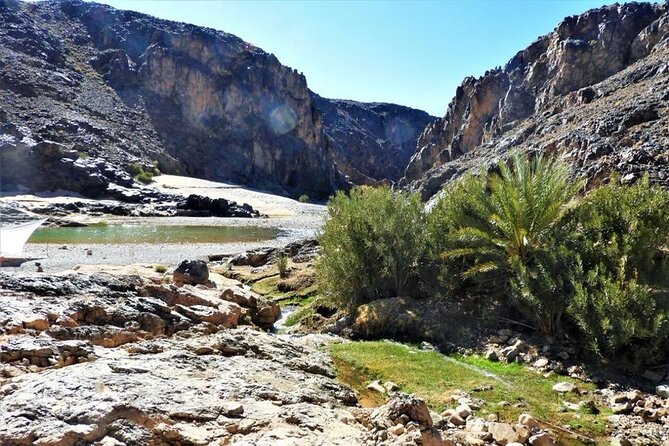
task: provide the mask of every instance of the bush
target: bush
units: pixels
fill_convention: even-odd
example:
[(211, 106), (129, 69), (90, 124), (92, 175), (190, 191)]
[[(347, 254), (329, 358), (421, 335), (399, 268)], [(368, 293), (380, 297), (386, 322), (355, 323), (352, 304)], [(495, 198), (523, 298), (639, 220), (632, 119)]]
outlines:
[(135, 175), (135, 179), (139, 182), (143, 184), (149, 184), (153, 182), (153, 174), (149, 172), (142, 172), (136, 176)]
[(626, 267), (622, 258), (615, 275), (603, 268), (594, 268), (585, 276), (584, 281), (576, 284), (576, 291), (571, 301), (568, 311), (571, 317), (577, 325), (584, 341), (584, 346), (586, 350), (599, 356), (619, 360), (634, 368), (640, 369), (647, 365), (660, 365), (669, 353), (669, 336), (667, 314), (658, 308), (650, 287), (640, 284), (634, 279), (626, 280), (624, 276)]
[(164, 273), (166, 272), (168, 268), (164, 265), (155, 265), (154, 267), (154, 271), (158, 273)]
[(658, 186), (649, 185), (648, 178), (644, 178), (632, 186), (621, 185), (616, 177), (610, 183), (592, 191), (570, 213), (567, 219), (571, 236), (570, 248), (578, 252), (582, 259), (586, 270), (602, 265), (609, 273), (617, 271), (620, 259), (625, 258), (624, 281), (641, 274), (641, 281), (655, 283), (659, 277), (655, 272), (662, 262), (658, 255), (660, 247), (666, 247), (669, 240), (669, 192)]
[(144, 184), (149, 184), (153, 182), (153, 176), (157, 176), (160, 175), (160, 171), (156, 167), (152, 167), (150, 171), (145, 171), (143, 167), (140, 163), (134, 163), (127, 166), (126, 170), (133, 176), (135, 180)]
[(425, 217), (422, 203), (416, 194), (408, 195), (392, 191), (387, 187), (374, 188), (358, 187), (350, 191), (350, 196), (340, 192), (328, 202), (328, 218), (319, 237), (322, 250), (322, 255), (317, 265), (318, 279), (322, 293), (344, 306), (353, 307), (382, 297), (399, 296), (419, 296), (418, 277), (419, 266), (425, 255)]
[(568, 313), (578, 326), (588, 350), (603, 357), (623, 359), (630, 364), (640, 367), (645, 364), (656, 364), (669, 354), (669, 330), (666, 309), (658, 305), (658, 297), (667, 296), (667, 274), (665, 262), (659, 250), (669, 242), (669, 192), (657, 186), (651, 186), (646, 177), (632, 186), (623, 186), (615, 177), (609, 184), (592, 191), (569, 214), (567, 229), (569, 235), (568, 244), (570, 251), (576, 254), (582, 263), (582, 271), (586, 271), (578, 282)]
[(309, 197), (308, 195), (304, 194), (298, 198), (298, 201), (301, 203), (308, 203), (310, 198)]
[(517, 156), (512, 159), (510, 166), (504, 163), (497, 164), (498, 172), (491, 175), (468, 176), (449, 189), (437, 203), (429, 218), (430, 239), (439, 251), (431, 254), (446, 266), (441, 271), (441, 277), (451, 272), (465, 286), (473, 286), (477, 293), (509, 299), (517, 310), (531, 320), (544, 334), (552, 335), (560, 331), (562, 315), (568, 303), (564, 298), (571, 286), (568, 276), (564, 275), (572, 261), (558, 242), (562, 219), (566, 208), (580, 186), (577, 182), (569, 181), (567, 166), (555, 160), (538, 157), (530, 162)]
[(286, 255), (283, 251), (278, 251), (276, 257), (276, 263), (279, 273), (280, 277), (283, 278), (287, 277), (287, 265), (288, 259)]

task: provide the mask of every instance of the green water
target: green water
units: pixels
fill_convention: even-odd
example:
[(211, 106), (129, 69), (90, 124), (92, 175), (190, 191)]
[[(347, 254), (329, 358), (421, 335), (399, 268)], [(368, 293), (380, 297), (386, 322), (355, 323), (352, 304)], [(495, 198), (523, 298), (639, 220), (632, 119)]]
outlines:
[(147, 243), (151, 244), (208, 243), (234, 243), (270, 240), (279, 236), (279, 231), (271, 228), (262, 228), (250, 226), (195, 226), (173, 225), (107, 225), (103, 226), (40, 228), (33, 233), (28, 243), (71, 244), (134, 244)]

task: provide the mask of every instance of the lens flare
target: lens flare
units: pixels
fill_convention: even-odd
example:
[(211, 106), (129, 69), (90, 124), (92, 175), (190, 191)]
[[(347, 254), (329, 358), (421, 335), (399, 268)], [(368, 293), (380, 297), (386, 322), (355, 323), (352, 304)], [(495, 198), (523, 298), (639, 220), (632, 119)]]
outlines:
[(415, 131), (412, 125), (403, 119), (395, 118), (386, 123), (385, 130), (387, 140), (396, 145), (401, 145), (409, 141), (415, 136)]
[(297, 115), (293, 109), (285, 105), (279, 105), (272, 110), (270, 114), (270, 125), (275, 134), (281, 135), (285, 134), (294, 129), (297, 123)]

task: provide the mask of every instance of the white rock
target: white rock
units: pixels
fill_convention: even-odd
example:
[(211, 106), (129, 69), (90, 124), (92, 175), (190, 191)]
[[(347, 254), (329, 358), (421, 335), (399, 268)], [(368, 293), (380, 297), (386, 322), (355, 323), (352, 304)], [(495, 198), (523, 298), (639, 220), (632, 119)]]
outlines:
[(572, 383), (568, 382), (561, 382), (556, 384), (552, 386), (553, 391), (560, 393), (564, 393), (573, 392), (577, 390), (577, 386)]

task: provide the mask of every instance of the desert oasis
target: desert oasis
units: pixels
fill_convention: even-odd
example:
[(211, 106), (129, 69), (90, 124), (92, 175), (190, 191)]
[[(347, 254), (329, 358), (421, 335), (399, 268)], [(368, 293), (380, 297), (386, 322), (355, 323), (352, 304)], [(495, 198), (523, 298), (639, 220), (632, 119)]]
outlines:
[(570, 445), (669, 446), (669, 3), (629, 3), (606, 5), (558, 20), (531, 44), (481, 76), (463, 78), (441, 116), (398, 104), (327, 98), (310, 89), (307, 76), (270, 53), (230, 33), (82, 0), (0, 1), (0, 446), (84, 446), (200, 445), (289, 446), (475, 446)]

